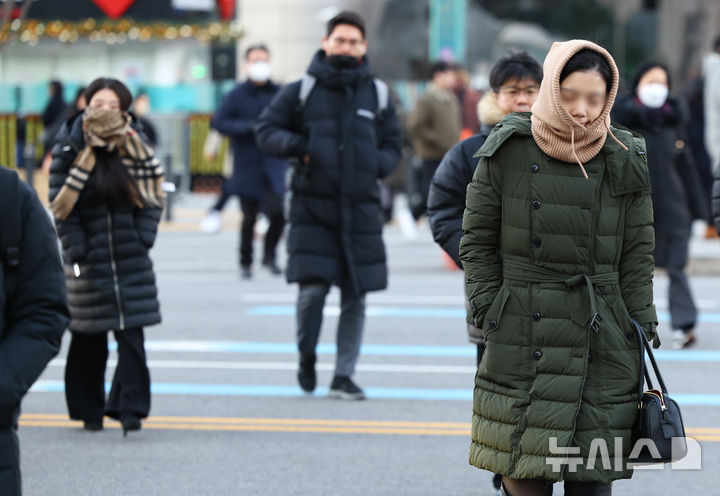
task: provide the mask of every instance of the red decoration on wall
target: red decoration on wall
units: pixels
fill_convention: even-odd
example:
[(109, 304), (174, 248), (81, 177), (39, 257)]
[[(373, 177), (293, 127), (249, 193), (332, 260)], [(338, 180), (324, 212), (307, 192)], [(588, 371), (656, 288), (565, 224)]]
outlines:
[(122, 16), (125, 12), (136, 0), (92, 0), (107, 16), (114, 19)]
[(236, 4), (235, 0), (217, 0), (217, 3), (221, 19), (226, 20), (232, 20), (234, 17), (234, 12)]

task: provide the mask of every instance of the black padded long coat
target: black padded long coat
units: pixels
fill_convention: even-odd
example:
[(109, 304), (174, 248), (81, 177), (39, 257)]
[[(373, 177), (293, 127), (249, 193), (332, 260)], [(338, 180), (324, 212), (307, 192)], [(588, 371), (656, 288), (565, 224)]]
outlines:
[[(91, 333), (121, 330), (149, 326), (161, 322), (155, 276), (149, 252), (154, 243), (162, 210), (158, 208), (138, 208), (130, 205), (117, 207), (100, 204), (93, 200), (94, 170), (69, 216), (64, 220), (55, 220), (61, 243), (71, 317), (70, 330)], [(60, 130), (53, 148), (50, 172), (50, 202), (58, 194), (79, 151), (83, 150), (82, 116), (78, 115)]]
[[(323, 282), (337, 285), (356, 294), (383, 289), (387, 286), (386, 254), (382, 238), (383, 220), (378, 181), (392, 173), (400, 159), (401, 137), (397, 117), (391, 103), (381, 111), (378, 107), (376, 87), (366, 61), (356, 68), (340, 69), (331, 66), (323, 51), (318, 51), (307, 72), (316, 78), (316, 83), (303, 107), (299, 102), (300, 81), (284, 86), (263, 112), (255, 128), (259, 146), (267, 153), (286, 158), (297, 157), (292, 173), (289, 219), (287, 280), (300, 283)], [(306, 155), (310, 158), (306, 164), (302, 159)]]

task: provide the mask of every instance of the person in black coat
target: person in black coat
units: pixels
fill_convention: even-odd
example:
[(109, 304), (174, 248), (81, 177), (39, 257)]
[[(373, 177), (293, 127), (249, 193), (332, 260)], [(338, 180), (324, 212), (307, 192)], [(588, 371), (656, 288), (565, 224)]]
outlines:
[(44, 153), (46, 154), (50, 151), (59, 128), (67, 117), (68, 111), (68, 107), (64, 100), (63, 95), (64, 88), (60, 81), (52, 80), (48, 87), (48, 93), (50, 98), (42, 114), (41, 119), (43, 126), (43, 139)]
[(715, 169), (715, 174), (712, 189), (712, 217), (716, 231), (720, 234), (720, 167)]
[(224, 97), (211, 121), (211, 127), (230, 138), (233, 156), (233, 172), (231, 177), (224, 181), (222, 194), (204, 222), (215, 222), (219, 228), (219, 214), (231, 195), (239, 195), (243, 216), (240, 237), (240, 265), (242, 278), (250, 278), (252, 274), (254, 228), (258, 214), (263, 211), (268, 215), (269, 226), (265, 236), (262, 265), (278, 276), (282, 272), (276, 261), (276, 249), (284, 227), (283, 196), (287, 161), (265, 153), (257, 146), (253, 129), (256, 119), (281, 88), (270, 80), (269, 49), (264, 45), (251, 45), (246, 51), (245, 69), (248, 76), (248, 80), (238, 85)]
[[(298, 341), (300, 360), (298, 379), (303, 390), (310, 393), (316, 387), (315, 350), (319, 335), (325, 298), (332, 284), (341, 288), (341, 313), (338, 330), (338, 356), (329, 396), (347, 399), (363, 399), (365, 394), (351, 379), (359, 352), (365, 314), (365, 293), (386, 288), (387, 284), (385, 248), (382, 238), (383, 220), (378, 180), (389, 175), (400, 159), (401, 135), (392, 102), (382, 103), (380, 82), (373, 80), (365, 55), (367, 48), (363, 21), (356, 13), (342, 12), (328, 22), (327, 35), (311, 63), (306, 78), (283, 88), (259, 117), (255, 130), (259, 144), (265, 152), (293, 158), (289, 220), (287, 281), (300, 283), (297, 309)], [(310, 91), (303, 103), (300, 94), (303, 88)]]
[(69, 321), (66, 290), (57, 245), (57, 238), (49, 218), (37, 197), (27, 184), (19, 181), (16, 173), (0, 166), (0, 243), (2, 247), (0, 270), (0, 493), (9, 496), (20, 496), (21, 492), (19, 445), (16, 431), (21, 399), (40, 375), (47, 364), (59, 351), (62, 335)]
[[(143, 328), (161, 322), (154, 271), (149, 252), (154, 243), (163, 203), (162, 183), (164, 176), (161, 166), (142, 136), (135, 128), (128, 110), (132, 98), (126, 86), (116, 79), (100, 78), (89, 85), (87, 91), (88, 108), (62, 129), (53, 151), (50, 180), (50, 200), (62, 246), (71, 315), (70, 329), (72, 334), (65, 373), (65, 391), (70, 417), (83, 421), (87, 430), (101, 430), (103, 415), (121, 420), (124, 433), (141, 428), (140, 419), (148, 416), (150, 405), (150, 379), (145, 357)], [(109, 397), (105, 402), (104, 377), (108, 353), (106, 333), (113, 330), (118, 346), (118, 361)]]
[(674, 331), (673, 342), (676, 348), (686, 347), (695, 341), (694, 329), (697, 319), (697, 311), (684, 270), (688, 256), (688, 249), (693, 219), (707, 219), (709, 214), (706, 198), (688, 148), (684, 146), (684, 130), (688, 113), (683, 102), (669, 95), (670, 87), (669, 71), (662, 63), (648, 62), (638, 67), (633, 76), (629, 94), (617, 100), (613, 110), (613, 120), (642, 135), (646, 139), (648, 168), (651, 182), (655, 235), (655, 265), (666, 269), (670, 280), (669, 289), (669, 310)]

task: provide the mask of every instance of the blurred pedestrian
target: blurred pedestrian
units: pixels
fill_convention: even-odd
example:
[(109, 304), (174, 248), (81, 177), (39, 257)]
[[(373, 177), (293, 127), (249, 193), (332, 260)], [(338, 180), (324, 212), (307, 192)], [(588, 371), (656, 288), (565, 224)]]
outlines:
[(280, 275), (282, 271), (277, 262), (276, 250), (284, 228), (284, 215), (283, 206), (284, 184), (287, 162), (263, 152), (256, 143), (253, 127), (259, 115), (281, 88), (271, 80), (270, 51), (264, 44), (257, 44), (247, 48), (245, 55), (245, 69), (248, 79), (237, 86), (225, 96), (211, 121), (212, 128), (230, 138), (234, 163), (232, 176), (223, 182), (222, 194), (202, 224), (205, 231), (219, 230), (221, 210), (231, 195), (239, 195), (243, 216), (240, 235), (240, 260), (241, 276), (245, 279), (252, 278), (253, 244), (255, 226), (259, 213), (265, 211), (270, 222), (265, 238), (262, 265), (275, 275)]
[[(685, 144), (689, 149), (694, 164), (698, 174), (701, 187), (702, 199), (709, 207), (711, 197), (713, 178), (713, 170), (711, 160), (706, 148), (704, 138), (705, 133), (704, 80), (700, 75), (691, 75), (690, 80), (681, 91), (680, 98), (687, 102), (688, 116), (683, 133), (686, 137)], [(709, 216), (704, 221), (708, 223), (705, 234), (705, 238), (714, 238), (718, 236), (713, 224), (712, 220)], [(707, 208), (708, 214), (711, 209)]]
[(711, 159), (713, 170), (717, 169), (720, 164), (720, 35), (714, 40), (712, 51), (705, 56), (703, 69), (704, 75), (705, 144)]
[(87, 106), (87, 101), (85, 95), (86, 87), (83, 86), (77, 89), (75, 97), (69, 109), (68, 114), (68, 118), (72, 118), (76, 113), (84, 111)]
[[(618, 88), (618, 69), (608, 51), (586, 40), (553, 43), (543, 65), (544, 78), (531, 114), (510, 114), (498, 125), (479, 152), (479, 163), (468, 188), (460, 255), (467, 277), (468, 319), (484, 332), (486, 348), (475, 378), (470, 464), (503, 475), (503, 495), (551, 495), (553, 482), (564, 480), (566, 495), (610, 495), (612, 480), (632, 477), (632, 468), (627, 468), (632, 429), (636, 421), (640, 359), (637, 339), (630, 316), (640, 322), (649, 338), (654, 339), (657, 320), (653, 303), (653, 234), (650, 190), (643, 139), (611, 125), (609, 116)], [(604, 442), (611, 464), (586, 462), (597, 441)], [(582, 462), (568, 471), (567, 454), (576, 450)], [(617, 449), (622, 449), (622, 460), (615, 460)]]
[(52, 147), (56, 135), (60, 127), (64, 122), (67, 117), (68, 111), (68, 107), (63, 98), (63, 86), (60, 81), (54, 80), (49, 83), (48, 90), (49, 100), (45, 108), (41, 117), (43, 125), (43, 138), (44, 154), (48, 153)]
[[(103, 429), (103, 415), (120, 420), (124, 434), (141, 428), (141, 419), (148, 416), (150, 405), (150, 379), (144, 346), (144, 328), (161, 322), (154, 271), (149, 251), (154, 244), (163, 204), (163, 171), (152, 150), (136, 129), (137, 124), (129, 113), (132, 97), (126, 86), (116, 79), (98, 78), (89, 85), (86, 92), (88, 108), (61, 129), (53, 153), (50, 181), (50, 200), (62, 246), (71, 315), (70, 329), (72, 335), (65, 371), (65, 394), (70, 417), (84, 422), (85, 430), (96, 431)], [(104, 379), (108, 353), (107, 332), (113, 330), (118, 349), (118, 360), (109, 396), (105, 400)]]
[(714, 227), (720, 235), (720, 167), (718, 167), (715, 172), (715, 176), (713, 184), (712, 199), (712, 215), (714, 223)]
[[(482, 126), (479, 133), (453, 146), (444, 157), (433, 177), (429, 190), (427, 212), (429, 223), (435, 240), (452, 259), (458, 267), (463, 269), (459, 254), (460, 240), (462, 236), (462, 223), (465, 206), (467, 185), (471, 182), (478, 160), (475, 155), (482, 146), (496, 124), (511, 112), (528, 112), (537, 98), (542, 78), (542, 68), (539, 62), (524, 51), (500, 59), (491, 68), (489, 80), (492, 91), (486, 93), (477, 105), (477, 114)], [(469, 322), (467, 328), (470, 342), (477, 344), (477, 363), (480, 362), (484, 348), (484, 341), (481, 331)]]
[(0, 399), (0, 492), (6, 496), (21, 496), (20, 458), (17, 431), (21, 399), (40, 375), (47, 364), (59, 352), (62, 335), (69, 320), (66, 290), (57, 247), (57, 238), (50, 220), (35, 194), (26, 183), (19, 180), (15, 172), (0, 166), (0, 268)]
[(421, 161), (417, 187), (411, 197), (410, 204), (411, 212), (416, 220), (426, 213), (427, 197), (431, 180), (441, 160), (448, 150), (459, 141), (462, 121), (461, 111), (457, 98), (453, 92), (457, 78), (454, 65), (445, 61), (437, 61), (430, 68), (431, 81), (428, 89), (420, 98), (408, 119), (407, 127), (412, 139), (414, 153)]
[(364, 21), (355, 12), (343, 11), (329, 21), (321, 49), (315, 55), (304, 78), (283, 88), (261, 115), (256, 126), (258, 141), (264, 151), (293, 159), (289, 220), (287, 280), (300, 284), (297, 306), (297, 334), (300, 357), (298, 380), (303, 391), (312, 392), (316, 385), (316, 350), (322, 322), (324, 303), (331, 285), (339, 286), (341, 293), (341, 311), (337, 333), (337, 359), (329, 396), (344, 399), (364, 399), (364, 392), (351, 380), (359, 353), (365, 317), (365, 294), (369, 291), (384, 289), (387, 285), (387, 270), (382, 236), (383, 220), (378, 181), (392, 173), (400, 157), (401, 139), (397, 117), (385, 83), (372, 78), (368, 64)]
[(147, 92), (143, 91), (139, 91), (133, 103), (132, 109), (137, 123), (139, 124), (140, 130), (146, 139), (146, 141), (154, 150), (158, 144), (158, 134), (155, 126), (148, 117), (151, 107), (151, 101)]
[(471, 86), (471, 74), (465, 69), (461, 67), (456, 67), (456, 82), (453, 90), (457, 97), (460, 105), (462, 125), (461, 126), (461, 135), (466, 138), (478, 133), (481, 127), (481, 123), (478, 117), (477, 108), (479, 102), (483, 94), (475, 89)]
[(634, 73), (630, 87), (630, 93), (619, 99), (613, 111), (614, 120), (645, 137), (647, 148), (647, 159), (652, 189), (655, 235), (655, 265), (666, 269), (670, 280), (669, 289), (669, 303), (674, 347), (679, 348), (691, 345), (695, 340), (694, 330), (698, 314), (684, 270), (687, 262), (693, 219), (708, 219), (709, 210), (700, 181), (689, 151), (684, 144), (684, 131), (687, 119), (687, 109), (682, 101), (669, 95), (670, 80), (667, 68), (661, 63), (651, 61), (640, 65)]

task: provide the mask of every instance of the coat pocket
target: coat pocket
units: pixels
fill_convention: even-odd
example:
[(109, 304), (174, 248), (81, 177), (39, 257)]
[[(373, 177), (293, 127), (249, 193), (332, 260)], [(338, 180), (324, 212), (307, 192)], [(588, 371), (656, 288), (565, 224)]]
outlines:
[(503, 311), (510, 295), (509, 291), (505, 286), (501, 286), (486, 313), (484, 317), (481, 329), (485, 337), (485, 339), (500, 328)]

